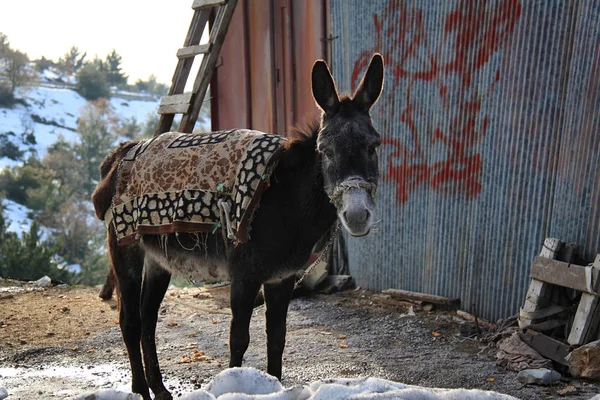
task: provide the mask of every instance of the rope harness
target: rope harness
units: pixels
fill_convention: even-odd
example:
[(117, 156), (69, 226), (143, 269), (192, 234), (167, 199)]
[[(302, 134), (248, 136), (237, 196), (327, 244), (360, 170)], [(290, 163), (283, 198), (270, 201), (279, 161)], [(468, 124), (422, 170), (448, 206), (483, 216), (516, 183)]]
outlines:
[(374, 199), (377, 189), (377, 184), (372, 183), (367, 181), (362, 178), (358, 177), (352, 177), (348, 179), (335, 186), (329, 195), (330, 200), (336, 207), (340, 206), (341, 201), (343, 194), (351, 189), (356, 188), (361, 188), (367, 190), (371, 195)]

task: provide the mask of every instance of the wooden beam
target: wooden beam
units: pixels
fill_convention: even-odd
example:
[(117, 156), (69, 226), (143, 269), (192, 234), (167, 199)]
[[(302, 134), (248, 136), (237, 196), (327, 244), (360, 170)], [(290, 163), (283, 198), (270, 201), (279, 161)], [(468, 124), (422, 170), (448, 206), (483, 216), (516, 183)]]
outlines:
[(186, 104), (190, 104), (193, 96), (193, 93), (188, 93), (179, 94), (175, 95), (165, 96), (161, 99), (160, 105)]
[(194, 0), (193, 4), (192, 5), (192, 9), (197, 10), (199, 10), (205, 8), (209, 8), (221, 5), (227, 2), (225, 1), (227, 0)]
[[(521, 310), (527, 313), (531, 313), (549, 305), (550, 301), (549, 297), (551, 285), (542, 281), (532, 278), (524, 304)], [(552, 238), (546, 238), (539, 256), (550, 259), (555, 259), (558, 252), (564, 243), (558, 239)], [(524, 329), (533, 324), (534, 320), (523, 315), (519, 315), (518, 323), (520, 328)]]
[(592, 327), (592, 320), (598, 306), (600, 298), (591, 294), (583, 293), (574, 319), (571, 331), (567, 340), (570, 345), (582, 345), (587, 343), (588, 334)]
[(551, 338), (543, 334), (528, 329), (525, 333), (519, 333), (520, 338), (527, 344), (543, 356), (564, 365), (569, 365), (565, 358), (570, 352), (571, 350), (570, 346), (559, 341)]
[[(591, 294), (594, 294), (588, 290), (586, 274), (589, 274), (589, 270), (585, 267), (566, 263), (542, 257), (536, 257), (532, 266), (531, 275), (533, 279), (551, 284), (565, 287)], [(596, 268), (594, 267), (592, 271), (593, 278), (592, 282), (597, 284), (600, 273), (600, 267)]]
[(179, 59), (190, 58), (200, 54), (207, 54), (211, 48), (211, 43), (207, 44), (202, 44), (191, 46), (180, 48), (177, 52), (177, 56)]
[(391, 297), (403, 300), (419, 301), (429, 303), (437, 304), (458, 306), (460, 303), (460, 299), (450, 298), (428, 294), (403, 290), (395, 289), (387, 289), (382, 291), (382, 294), (390, 295)]

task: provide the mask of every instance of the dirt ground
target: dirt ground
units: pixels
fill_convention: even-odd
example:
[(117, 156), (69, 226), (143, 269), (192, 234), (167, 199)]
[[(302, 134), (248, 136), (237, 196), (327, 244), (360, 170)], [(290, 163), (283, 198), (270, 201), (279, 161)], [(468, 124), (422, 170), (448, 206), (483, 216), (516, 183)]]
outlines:
[[(552, 387), (522, 386), (516, 379), (516, 374), (496, 366), (494, 347), (459, 335), (460, 319), (451, 312), (417, 310), (413, 316), (406, 308), (382, 303), (376, 295), (361, 289), (329, 295), (316, 294), (292, 300), (289, 311), (287, 344), (284, 356), (283, 385), (289, 386), (335, 377), (376, 377), (428, 387), (469, 388), (492, 390), (525, 399), (557, 399), (562, 397), (558, 392), (570, 386), (575, 387), (568, 399), (588, 399), (600, 391), (598, 383), (565, 378)], [(103, 302), (97, 296), (99, 288), (67, 287), (36, 288), (32, 285), (5, 281), (0, 286), (0, 386), (8, 390), (10, 399), (62, 399), (105, 388), (129, 390), (130, 381), (127, 356), (121, 339), (115, 301)], [(199, 387), (227, 366), (228, 356), (229, 288), (225, 287), (170, 289), (161, 308), (157, 333), (158, 351), (167, 386), (176, 397)], [(251, 326), (251, 342), (243, 365), (265, 370), (264, 306), (256, 307)]]

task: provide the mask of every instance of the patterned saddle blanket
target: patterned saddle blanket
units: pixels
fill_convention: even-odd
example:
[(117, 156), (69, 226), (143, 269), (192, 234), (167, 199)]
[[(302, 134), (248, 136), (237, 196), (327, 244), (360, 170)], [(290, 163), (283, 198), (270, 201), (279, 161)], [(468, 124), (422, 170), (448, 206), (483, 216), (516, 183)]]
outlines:
[(112, 201), (112, 222), (120, 246), (131, 244), (145, 234), (162, 235), (176, 233), (213, 232), (222, 229), (227, 229), (229, 239), (245, 243), (249, 238), (249, 226), (255, 209), (282, 152), (283, 137), (250, 130), (239, 129), (235, 130), (198, 134), (164, 133), (150, 140), (140, 142), (131, 149), (120, 163), (118, 171), (116, 193)]

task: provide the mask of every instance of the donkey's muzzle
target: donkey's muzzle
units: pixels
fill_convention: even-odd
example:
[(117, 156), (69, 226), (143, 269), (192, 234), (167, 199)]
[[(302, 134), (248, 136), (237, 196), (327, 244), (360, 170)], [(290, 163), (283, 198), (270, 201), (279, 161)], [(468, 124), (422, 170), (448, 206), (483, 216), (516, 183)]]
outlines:
[(342, 223), (348, 232), (354, 236), (363, 236), (368, 234), (373, 224), (373, 215), (374, 203), (370, 191), (363, 188), (356, 187), (350, 188), (343, 193), (342, 197), (341, 210), (338, 208), (338, 214)]

